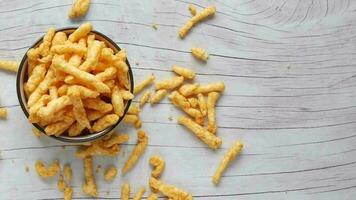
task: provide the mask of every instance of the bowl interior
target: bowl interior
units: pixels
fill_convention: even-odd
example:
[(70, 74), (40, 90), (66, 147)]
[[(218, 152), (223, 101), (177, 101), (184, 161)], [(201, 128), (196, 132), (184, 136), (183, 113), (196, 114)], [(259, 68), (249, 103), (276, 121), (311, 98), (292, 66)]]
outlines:
[[(111, 131), (121, 122), (123, 118), (126, 114), (131, 104), (131, 100), (125, 102), (125, 106), (124, 115), (119, 119), (117, 123), (99, 132), (71, 137), (63, 135), (57, 137), (55, 136), (49, 136), (61, 141), (75, 143), (80, 143), (85, 142), (92, 141), (101, 137), (105, 135)], [(17, 80), (16, 84), (17, 90), (17, 94), (19, 101), (21, 107), (27, 118), (29, 115), (27, 104), (27, 99), (24, 90), (24, 84), (28, 77), (27, 74), (27, 55), (25, 54), (20, 64), (17, 76)], [(121, 50), (119, 46), (113, 41), (102, 33), (95, 31), (90, 32), (94, 34), (96, 39), (104, 42), (109, 48), (113, 49), (115, 53)], [(127, 59), (126, 63), (129, 69), (127, 74), (129, 81), (129, 89), (132, 94), (134, 89), (133, 80), (133, 75), (131, 67)], [(76, 27), (57, 29), (56, 32), (60, 31), (64, 32), (68, 35), (73, 32), (78, 28)], [(36, 128), (45, 134), (43, 127), (36, 123), (32, 123)], [(37, 47), (42, 41), (43, 37), (42, 37), (29, 48)]]

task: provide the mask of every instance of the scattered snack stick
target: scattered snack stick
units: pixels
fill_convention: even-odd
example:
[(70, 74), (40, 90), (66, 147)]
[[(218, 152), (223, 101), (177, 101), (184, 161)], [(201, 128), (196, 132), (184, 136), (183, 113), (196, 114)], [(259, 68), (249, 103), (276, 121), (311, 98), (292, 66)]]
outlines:
[(152, 177), (151, 177), (149, 181), (149, 183), (150, 187), (154, 189), (159, 191), (167, 197), (171, 199), (178, 200), (191, 200), (194, 198), (189, 193), (182, 190), (172, 185), (169, 185)]
[(6, 70), (12, 72), (17, 72), (19, 65), (19, 63), (14, 61), (0, 60), (0, 69)]
[(104, 180), (108, 182), (109, 182), (113, 181), (117, 174), (117, 169), (115, 168), (117, 167), (111, 166), (107, 168), (104, 173)]
[(68, 181), (71, 181), (72, 179), (72, 169), (70, 164), (65, 164), (63, 168), (63, 174), (64, 178)]
[(167, 90), (163, 89), (156, 91), (150, 98), (150, 102), (151, 104), (155, 104), (161, 101), (167, 94)]
[(236, 141), (232, 147), (226, 152), (223, 159), (220, 163), (212, 178), (212, 182), (216, 185), (220, 182), (220, 179), (222, 174), (230, 163), (231, 163), (231, 161), (235, 159), (237, 155), (239, 155), (243, 147), (243, 144), (239, 142), (241, 141)]
[(198, 13), (187, 21), (180, 30), (179, 33), (180, 38), (182, 39), (187, 35), (191, 28), (197, 24), (198, 23), (210, 16), (212, 16), (215, 14), (216, 10), (215, 6), (209, 6), (202, 11)]
[(207, 110), (207, 103), (203, 94), (199, 93), (198, 95), (197, 93), (198, 102), (200, 110), (204, 118), (206, 116), (208, 111)]
[(75, 0), (68, 14), (68, 17), (72, 19), (75, 18), (80, 17), (86, 14), (90, 6), (90, 0)]
[(0, 119), (6, 119), (7, 117), (7, 109), (5, 107), (1, 107), (3, 108), (0, 108)]
[(190, 118), (182, 116), (178, 119), (178, 123), (183, 125), (193, 132), (196, 136), (210, 147), (210, 148), (215, 149), (219, 148), (220, 147), (222, 143), (221, 139), (217, 137), (212, 133), (206, 130), (201, 126), (190, 119)]
[(144, 106), (143, 105), (149, 101), (151, 93), (150, 91), (147, 91), (140, 97), (139, 102), (140, 107)]
[(130, 196), (130, 185), (128, 183), (124, 183), (121, 188), (121, 200), (129, 200)]
[(165, 161), (161, 158), (158, 156), (151, 156), (150, 161), (149, 159), (150, 166), (151, 164), (153, 168), (154, 168), (152, 172), (151, 171), (151, 176), (155, 178), (159, 178), (161, 175), (165, 167)]
[(141, 200), (141, 199), (143, 195), (146, 191), (147, 190), (143, 187), (141, 187), (137, 193), (135, 195), (133, 199), (134, 200)]
[(218, 81), (220, 82), (214, 82), (209, 84), (203, 85), (199, 85), (199, 87), (193, 92), (196, 94), (202, 93), (219, 92), (223, 92), (225, 88), (225, 86), (224, 82)]
[(186, 97), (193, 95), (195, 91), (199, 86), (199, 84), (184, 84), (186, 85), (182, 85), (179, 89), (180, 90), (178, 90), (180, 94)]
[(175, 65), (172, 66), (172, 71), (181, 76), (182, 76), (187, 79), (191, 79), (191, 80), (195, 78), (195, 72), (193, 70), (186, 68)]
[(196, 58), (205, 62), (208, 60), (209, 55), (206, 51), (205, 49), (197, 47), (192, 47), (191, 50), (192, 55)]
[(128, 171), (136, 164), (138, 159), (144, 152), (148, 144), (148, 138), (146, 134), (143, 130), (139, 130), (137, 133), (137, 138), (138, 136), (137, 143), (137, 144), (131, 153), (129, 158), (128, 159), (125, 163), (122, 169), (122, 174), (124, 174)]
[(140, 109), (138, 105), (136, 104), (131, 104), (131, 105), (128, 111), (127, 112), (128, 114), (137, 115), (140, 113)]
[(66, 187), (64, 191), (64, 200), (72, 200), (73, 192), (72, 188), (70, 187)]
[(84, 37), (88, 35), (92, 29), (93, 28), (91, 23), (87, 22), (88, 23), (85, 23), (79, 26), (79, 28), (75, 30), (72, 34), (69, 35), (68, 40), (71, 42), (75, 42), (79, 40), (79, 39)]
[(125, 134), (113, 134), (109, 139), (105, 140), (104, 146), (107, 148), (114, 146), (112, 145), (117, 145), (127, 142), (129, 139), (129, 135)]
[(169, 95), (168, 99), (169, 97), (169, 99), (175, 106), (180, 107), (183, 109), (188, 108), (190, 108), (190, 104), (187, 99), (176, 91), (174, 91)]
[(217, 129), (216, 118), (215, 109), (216, 103), (218, 99), (220, 96), (220, 94), (216, 92), (212, 92), (208, 94), (207, 103), (207, 109), (208, 121), (208, 125), (207, 130), (214, 134), (215, 134)]
[(123, 120), (126, 124), (132, 124), (134, 125), (139, 119), (137, 115), (131, 114), (126, 114)]
[(59, 177), (57, 184), (57, 187), (60, 192), (64, 192), (64, 191), (67, 186), (66, 182), (65, 182), (62, 174), (60, 174)]
[(41, 178), (47, 178), (55, 176), (60, 170), (59, 160), (55, 160), (52, 164), (47, 167), (40, 161), (38, 159), (35, 164), (35, 169), (38, 174)]
[(191, 13), (192, 16), (195, 16), (197, 12), (196, 7), (194, 5), (190, 4), (189, 4), (188, 8), (190, 13)]
[[(93, 156), (99, 156), (97, 155), (104, 156), (113, 156), (117, 155), (120, 151), (120, 147), (118, 142), (111, 142), (111, 139), (104, 141), (103, 140), (99, 140), (94, 142), (88, 146), (83, 146), (77, 150), (75, 154), (76, 156), (77, 157), (82, 159), (86, 157)], [(110, 142), (110, 146), (109, 144)]]
[(91, 156), (84, 158), (83, 163), (84, 161), (84, 168), (85, 182), (82, 187), (83, 192), (88, 195), (94, 197), (98, 196), (97, 195), (97, 188), (94, 177), (93, 170), (93, 161)]
[(157, 200), (158, 198), (159, 197), (155, 194), (154, 193), (150, 194), (147, 198), (147, 200)]
[(163, 80), (155, 83), (155, 89), (158, 90), (164, 89), (166, 90), (170, 90), (180, 86), (183, 82), (184, 81), (184, 77), (182, 76), (176, 76), (169, 79)]
[(145, 79), (138, 83), (134, 88), (134, 95), (138, 94), (143, 89), (151, 84), (155, 80), (155, 76), (153, 75), (151, 75), (149, 76)]

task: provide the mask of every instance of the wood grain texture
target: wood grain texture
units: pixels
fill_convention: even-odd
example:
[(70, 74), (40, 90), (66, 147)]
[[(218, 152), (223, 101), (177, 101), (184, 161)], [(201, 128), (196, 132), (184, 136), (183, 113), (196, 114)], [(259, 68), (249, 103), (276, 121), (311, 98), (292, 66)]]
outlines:
[[(70, 21), (66, 16), (72, 0), (30, 1), (0, 1), (0, 58), (20, 60), (29, 46), (51, 26), (60, 27), (77, 25), (85, 21), (91, 21), (97, 30), (106, 34), (127, 51), (137, 81), (152, 73), (161, 79), (171, 76), (170, 66), (174, 64), (191, 67), (198, 73), (197, 81), (203, 83), (220, 80), (225, 81), (227, 88), (217, 107), (218, 133), (223, 139), (223, 148), (214, 153), (176, 122), (177, 117), (182, 114), (166, 100), (152, 107), (146, 105), (142, 112), (143, 128), (148, 132), (150, 139), (147, 151), (131, 172), (109, 184), (103, 181), (102, 169), (96, 176), (100, 199), (119, 199), (121, 182), (130, 182), (135, 192), (141, 186), (146, 186), (150, 170), (148, 163), (149, 156), (153, 154), (161, 155), (168, 165), (161, 179), (192, 192), (195, 199), (247, 199), (353, 199), (356, 195), (356, 71), (355, 67), (356, 1), (346, 0), (235, 0), (200, 1), (170, 0), (141, 1), (137, 0), (94, 0), (87, 16), (79, 21)], [(62, 194), (56, 189), (56, 180), (44, 181), (37, 176), (33, 166), (37, 158), (48, 162), (59, 157), (62, 164), (71, 162), (74, 173), (74, 199), (89, 199), (80, 191), (83, 181), (82, 162), (73, 156), (76, 147), (46, 138), (37, 139), (32, 134), (29, 125), (18, 104), (15, 89), (15, 75), (0, 71), (0, 105), (9, 108), (9, 119), (0, 121), (1, 134), (0, 141), (0, 199), (62, 199)], [(218, 11), (215, 17), (195, 27), (183, 41), (178, 38), (178, 29), (190, 16), (187, 8), (190, 2), (200, 9), (212, 4), (216, 5)], [(224, 152), (237, 139), (241, 139), (246, 146), (242, 154), (225, 173), (218, 188), (212, 185), (211, 177)], [(95, 166), (101, 164), (104, 168), (112, 163), (121, 168), (136, 142), (134, 129), (120, 124), (119, 131), (129, 133), (132, 137), (117, 159), (95, 158)], [(206, 48), (211, 55), (207, 64), (200, 63), (190, 55), (189, 50), (194, 45)], [(158, 24), (158, 31), (150, 27), (154, 23)], [(31, 169), (25, 173), (26, 165)]]

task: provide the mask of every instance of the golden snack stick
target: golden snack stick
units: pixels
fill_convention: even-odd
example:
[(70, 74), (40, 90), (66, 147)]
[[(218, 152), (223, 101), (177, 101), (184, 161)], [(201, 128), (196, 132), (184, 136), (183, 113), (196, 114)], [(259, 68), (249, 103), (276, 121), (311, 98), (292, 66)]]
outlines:
[(91, 131), (98, 132), (106, 128), (115, 124), (119, 119), (118, 115), (114, 114), (109, 114), (97, 120), (92, 127)]
[(104, 43), (100, 41), (96, 40), (94, 40), (92, 44), (89, 46), (88, 47), (86, 59), (78, 68), (81, 70), (86, 71), (88, 71), (92, 70), (93, 66), (96, 66), (98, 63), (101, 52), (104, 47)]
[(179, 37), (183, 39), (191, 29), (193, 26), (210, 16), (212, 16), (215, 14), (216, 10), (215, 6), (209, 6), (202, 11), (198, 13), (186, 22), (186, 24), (182, 26), (179, 32)]
[(80, 97), (80, 91), (72, 88), (69, 88), (68, 91), (68, 95), (73, 106), (73, 111), (74, 117), (78, 123), (82, 126), (86, 127), (90, 130), (91, 126), (86, 114), (86, 110), (84, 108), (83, 103)]
[(221, 176), (222, 174), (230, 163), (231, 163), (231, 161), (235, 159), (237, 155), (239, 155), (243, 147), (243, 144), (239, 142), (241, 141), (236, 141), (232, 147), (226, 152), (223, 159), (220, 163), (212, 178), (212, 182), (216, 185), (220, 182)]
[(120, 90), (120, 93), (123, 99), (126, 100), (131, 100), (135, 97), (134, 96), (130, 91), (124, 90)]
[(49, 91), (50, 99), (53, 100), (58, 98), (58, 90), (56, 86), (50, 86)]
[(64, 191), (64, 200), (72, 200), (73, 192), (72, 188), (70, 187), (66, 187)]
[(70, 164), (65, 164), (63, 168), (63, 174), (64, 178), (68, 181), (71, 181), (73, 176), (72, 173), (72, 169)]
[(117, 78), (120, 86), (123, 88), (129, 89), (129, 85), (130, 85), (127, 73), (127, 71), (122, 71), (124, 70), (119, 69), (117, 73)]
[(167, 90), (163, 89), (157, 91), (151, 96), (150, 101), (150, 103), (153, 104), (160, 102), (167, 94), (168, 93)]
[(76, 152), (75, 154), (76, 156), (77, 157), (82, 159), (89, 156), (96, 156), (94, 155), (101, 156), (117, 156), (121, 149), (119, 145), (116, 144), (108, 148), (109, 147), (105, 147), (105, 142), (101, 140), (94, 142), (88, 146), (79, 148)]
[(60, 110), (71, 104), (70, 98), (67, 96), (63, 96), (61, 97), (53, 100), (48, 103), (46, 107), (43, 107), (39, 109), (38, 114), (41, 118), (44, 118), (49, 117), (54, 115)]
[(143, 187), (141, 187), (137, 193), (135, 195), (133, 199), (134, 200), (141, 200), (141, 199), (143, 195), (146, 191), (147, 190)]
[(136, 164), (138, 159), (144, 152), (147, 146), (148, 142), (148, 137), (144, 131), (143, 130), (139, 130), (137, 133), (137, 138), (138, 136), (137, 143), (137, 144), (131, 153), (128, 159), (125, 163), (122, 169), (122, 174), (124, 174), (128, 171)]
[(76, 122), (74, 123), (69, 127), (68, 131), (68, 135), (72, 137), (80, 135), (85, 128), (86, 126), (82, 124), (78, 123), (80, 122)]
[(135, 122), (134, 126), (137, 130), (138, 129), (142, 127), (142, 121), (139, 119)]
[(192, 55), (196, 58), (205, 62), (208, 60), (209, 55), (205, 49), (197, 47), (192, 47), (191, 50)]
[(135, 95), (139, 93), (143, 89), (151, 84), (155, 80), (155, 76), (153, 75), (148, 76), (146, 79), (145, 79), (138, 83), (134, 88), (134, 93)]
[(93, 34), (88, 34), (87, 39), (87, 46), (90, 46), (93, 42), (95, 39), (95, 35)]
[(172, 66), (172, 71), (181, 76), (182, 76), (187, 79), (194, 79), (195, 77), (195, 72), (193, 70), (186, 68), (175, 65)]
[(115, 57), (114, 52), (111, 48), (103, 48), (101, 52), (99, 60), (101, 61), (112, 62), (114, 58)]
[(14, 61), (0, 60), (0, 69), (2, 69), (12, 72), (17, 72), (19, 65), (19, 63)]
[(58, 95), (59, 97), (63, 96), (67, 94), (67, 91), (69, 86), (65, 84), (64, 84), (58, 88)]
[(99, 92), (97, 92), (88, 88), (87, 88), (83, 86), (77, 85), (72, 85), (74, 86), (69, 86), (68, 89), (69, 91), (72, 87), (74, 90), (78, 90), (80, 93), (80, 95), (82, 99), (91, 98), (96, 98), (100, 95)]
[(159, 178), (161, 175), (165, 167), (165, 161), (161, 158), (158, 156), (151, 156), (150, 160), (149, 161), (150, 165), (152, 165), (154, 169), (153, 170), (151, 173), (151, 176), (155, 178)]
[(37, 160), (35, 164), (35, 169), (38, 175), (42, 178), (47, 178), (55, 176), (60, 170), (59, 160), (55, 160), (52, 164), (47, 167), (39, 160)]
[(33, 106), (29, 108), (29, 113), (30, 115), (37, 114), (37, 113), (39, 110), (41, 108), (48, 104), (48, 103), (51, 99), (52, 98), (48, 95), (43, 95)]
[(82, 187), (83, 192), (88, 195), (94, 197), (98, 196), (97, 192), (97, 188), (94, 177), (93, 170), (93, 164), (92, 157), (89, 156), (89, 157), (84, 158), (83, 163), (84, 161), (84, 168), (85, 182)]
[(123, 120), (126, 124), (132, 124), (134, 125), (139, 119), (137, 115), (130, 114), (126, 114)]
[(55, 57), (52, 62), (53, 62), (53, 66), (57, 69), (72, 75), (79, 80), (83, 82), (87, 85), (95, 88), (98, 92), (103, 93), (108, 93), (110, 92), (110, 88), (102, 82), (95, 78), (95, 76), (89, 73), (82, 71), (81, 70), (66, 63), (66, 62), (63, 58), (57, 57)]
[(67, 186), (66, 182), (65, 182), (62, 174), (60, 174), (59, 177), (57, 184), (57, 187), (59, 191), (64, 192), (64, 191)]
[[(27, 54), (28, 62), (28, 66), (27, 73), (28, 71), (28, 76), (31, 76), (32, 72), (34, 68), (37, 64), (38, 60), (40, 56), (39, 49), (37, 48), (32, 48), (28, 50), (26, 54)], [(16, 66), (16, 70), (17, 72), (17, 68)]]
[(51, 48), (51, 51), (57, 54), (77, 54), (82, 55), (86, 53), (87, 49), (87, 48), (75, 43), (65, 43), (67, 44), (60, 45), (56, 45)]
[(53, 123), (46, 126), (45, 131), (47, 135), (54, 135), (58, 137), (59, 136), (69, 128), (75, 121), (74, 117), (72, 116), (68, 116), (65, 120)]
[(55, 28), (51, 27), (47, 32), (43, 38), (43, 40), (41, 44), (40, 44), (38, 48), (39, 50), (40, 55), (44, 57), (48, 55), (49, 55), (50, 51), (50, 47), (52, 43), (52, 40), (55, 34)]
[(167, 197), (173, 199), (178, 200), (192, 200), (193, 198), (189, 193), (172, 185), (169, 185), (163, 182), (158, 180), (155, 178), (151, 177), (149, 181), (149, 185), (154, 189), (159, 191)]
[(130, 185), (128, 183), (124, 183), (121, 188), (121, 200), (129, 200), (130, 196)]
[(7, 117), (7, 109), (3, 107), (1, 108), (0, 109), (0, 119), (6, 119)]
[(55, 33), (55, 34), (52, 40), (52, 46), (59, 45), (61, 45), (65, 43), (67, 39), (67, 35), (63, 32), (59, 32)]
[(124, 49), (122, 49), (117, 53), (114, 55), (120, 60), (125, 62), (127, 57), (126, 54), (126, 50)]
[(113, 88), (112, 93), (111, 99), (112, 105), (114, 109), (115, 114), (119, 116), (120, 117), (122, 117), (124, 113), (124, 101), (122, 97), (118, 87), (117, 86)]
[(125, 134), (114, 134), (111, 138), (105, 141), (104, 144), (105, 147), (108, 148), (112, 147), (112, 146), (117, 144), (121, 144), (128, 141), (129, 139), (129, 135)]
[(220, 147), (222, 143), (221, 139), (217, 137), (212, 133), (206, 130), (201, 126), (190, 119), (186, 117), (183, 116), (179, 118), (178, 123), (183, 125), (193, 132), (196, 136), (210, 147), (210, 148), (215, 149), (219, 148)]
[(104, 180), (108, 182), (109, 182), (113, 181), (117, 174), (117, 169), (115, 168), (117, 167), (111, 166), (107, 168), (104, 173)]
[(152, 193), (153, 194), (149, 194), (151, 195), (147, 197), (147, 200), (157, 200), (158, 198), (158, 196), (156, 194)]
[(220, 94), (216, 92), (212, 92), (208, 94), (207, 103), (207, 108), (208, 122), (208, 126), (207, 130), (214, 134), (215, 134), (217, 129), (216, 118), (215, 109), (216, 103), (218, 99), (220, 96)]
[(176, 91), (174, 91), (169, 95), (169, 99), (175, 106), (180, 107), (183, 109), (188, 108), (190, 108), (190, 104), (187, 99)]
[(117, 69), (114, 67), (109, 67), (102, 72), (95, 75), (95, 77), (99, 80), (103, 82), (108, 80), (112, 80), (112, 79), (116, 78), (117, 74)]
[(224, 82), (220, 81), (219, 82), (215, 82), (208, 84), (204, 85), (200, 85), (194, 92), (196, 94), (202, 93), (219, 92), (223, 92), (225, 88), (225, 86)]
[(205, 98), (203, 94), (199, 93), (198, 95), (197, 93), (199, 107), (201, 112), (204, 118), (207, 114), (207, 104)]
[(198, 99), (194, 97), (191, 97), (187, 99), (190, 104), (190, 107), (195, 108), (197, 108), (199, 103), (198, 104)]
[[(117, 84), (115, 80), (107, 80), (109, 81), (105, 81), (104, 84), (105, 84), (112, 90)], [(108, 92), (109, 96), (111, 96), (110, 92), (109, 94)]]
[(94, 121), (100, 118), (104, 115), (102, 112), (95, 110), (87, 109), (87, 117), (89, 121)]
[(179, 93), (186, 97), (193, 95), (195, 91), (199, 86), (199, 84), (184, 84), (186, 85), (182, 85), (179, 89), (179, 91), (178, 89)]
[(149, 101), (151, 93), (149, 92), (151, 91), (147, 91), (140, 97), (139, 102), (140, 107), (141, 107), (146, 103)]
[(83, 99), (83, 104), (85, 108), (87, 108), (91, 109), (96, 110), (102, 113), (107, 113), (111, 111), (112, 111), (113, 107), (110, 103), (107, 103), (102, 100), (99, 98), (94, 98), (96, 99), (90, 98), (86, 98), (88, 99)]
[(155, 89), (158, 90), (164, 89), (166, 90), (170, 90), (180, 86), (180, 84), (181, 86), (184, 80), (184, 77), (182, 76), (176, 76), (159, 82), (156, 82), (155, 85)]
[(85, 37), (92, 29), (92, 24), (88, 22), (89, 23), (85, 23), (79, 26), (79, 28), (75, 30), (72, 34), (69, 35), (68, 40), (71, 42), (76, 42), (81, 38)]
[(196, 7), (191, 4), (189, 4), (188, 8), (190, 13), (191, 13), (192, 16), (195, 16), (197, 12)]
[(138, 105), (136, 104), (132, 104), (129, 108), (129, 110), (127, 112), (128, 114), (137, 115), (140, 113), (140, 109)]
[(90, 6), (90, 0), (75, 0), (74, 3), (71, 8), (68, 14), (68, 17), (72, 19), (75, 18), (80, 17), (86, 14)]

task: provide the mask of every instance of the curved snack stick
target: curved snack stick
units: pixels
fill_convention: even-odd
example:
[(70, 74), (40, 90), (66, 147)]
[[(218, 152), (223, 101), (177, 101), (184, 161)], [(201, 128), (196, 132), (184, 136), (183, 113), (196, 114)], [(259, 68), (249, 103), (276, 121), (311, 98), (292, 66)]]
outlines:
[(137, 133), (137, 138), (138, 136), (137, 143), (137, 144), (131, 153), (129, 158), (128, 159), (125, 163), (122, 169), (122, 174), (124, 174), (128, 171), (136, 164), (138, 159), (144, 152), (147, 146), (148, 142), (148, 138), (145, 132), (141, 130), (140, 129)]
[(122, 97), (118, 87), (117, 86), (113, 88), (112, 93), (111, 99), (112, 105), (114, 109), (115, 114), (119, 116), (120, 117), (122, 117), (124, 113), (124, 101)]
[(143, 187), (141, 187), (137, 193), (135, 195), (133, 199), (134, 200), (141, 200), (141, 199), (143, 195), (146, 191), (147, 190)]
[(205, 62), (208, 60), (209, 55), (206, 51), (205, 49), (196, 47), (192, 47), (194, 48), (191, 48), (191, 52), (194, 57)]
[(72, 75), (76, 78), (81, 81), (85, 84), (89, 86), (94, 87), (98, 92), (103, 93), (108, 93), (110, 92), (110, 88), (102, 82), (95, 78), (95, 76), (89, 73), (82, 71), (81, 70), (66, 63), (64, 59), (59, 57), (55, 57), (52, 62), (53, 62), (53, 66), (57, 69)]
[(17, 72), (18, 68), (20, 63), (14, 61), (0, 60), (0, 69), (2, 69), (13, 72)]
[(208, 122), (208, 126), (207, 130), (214, 134), (216, 133), (217, 127), (216, 121), (215, 110), (216, 103), (220, 95), (216, 92), (212, 92), (208, 94), (207, 102), (207, 106)]
[(67, 96), (63, 96), (59, 98), (51, 101), (48, 103), (46, 107), (43, 107), (39, 109), (38, 114), (41, 118), (46, 118), (54, 115), (60, 110), (71, 104), (70, 98)]
[(57, 160), (54, 161), (50, 166), (46, 167), (45, 166), (41, 161), (37, 160), (35, 164), (35, 169), (38, 174), (41, 178), (47, 178), (55, 176), (60, 170), (60, 168), (59, 161)]
[(156, 90), (167, 89), (165, 90), (170, 90), (180, 86), (180, 84), (181, 86), (184, 80), (184, 77), (182, 76), (176, 76), (159, 82), (156, 82), (155, 86)]
[(239, 142), (241, 141), (236, 141), (232, 147), (226, 152), (223, 159), (220, 163), (212, 178), (212, 182), (216, 185), (220, 182), (220, 179), (222, 174), (230, 163), (231, 163), (231, 161), (235, 159), (237, 155), (239, 155), (243, 147), (243, 144)]
[(87, 108), (91, 109), (96, 110), (102, 113), (106, 113), (110, 112), (113, 108), (114, 107), (110, 104), (105, 102), (99, 98), (94, 98), (96, 99), (90, 98), (86, 99), (84, 99), (83, 102), (84, 107)]
[(104, 180), (108, 182), (109, 182), (113, 181), (117, 174), (117, 170), (116, 167), (112, 166), (111, 166), (105, 170), (104, 175)]
[(160, 102), (167, 94), (167, 90), (163, 89), (157, 91), (151, 96), (150, 101), (150, 103), (153, 104)]
[(27, 95), (30, 95), (43, 80), (45, 76), (47, 70), (43, 63), (39, 65), (34, 67), (33, 71), (31, 75), (32, 76), (29, 76), (28, 80), (25, 84), (24, 89)]
[(98, 132), (106, 128), (115, 124), (119, 119), (119, 117), (115, 114), (108, 114), (101, 118), (97, 121), (93, 125), (91, 130), (95, 132)]
[(145, 79), (138, 83), (134, 88), (134, 92), (135, 96), (137, 94), (143, 89), (149, 85), (155, 80), (155, 76), (153, 75), (148, 76), (146, 79)]
[(188, 8), (190, 13), (191, 13), (192, 16), (195, 16), (197, 12), (196, 7), (191, 4), (189, 4)]
[(69, 35), (68, 40), (71, 42), (75, 42), (79, 40), (79, 39), (84, 37), (89, 33), (92, 31), (92, 24), (88, 22), (86, 23), (85, 23), (79, 26), (79, 28), (75, 30), (72, 34)]
[(191, 79), (191, 80), (195, 78), (195, 72), (193, 70), (186, 68), (175, 65), (172, 66), (172, 71), (181, 76), (182, 76), (187, 79)]
[(149, 185), (154, 189), (159, 191), (165, 195), (167, 197), (171, 199), (180, 200), (192, 200), (193, 198), (189, 193), (182, 190), (172, 185), (169, 185), (152, 177), (151, 177), (149, 181)]
[(221, 139), (217, 137), (213, 134), (210, 132), (206, 130), (201, 126), (190, 119), (186, 117), (183, 116), (179, 118), (178, 123), (183, 125), (193, 132), (196, 136), (210, 147), (210, 148), (215, 149), (219, 148), (220, 147), (222, 143)]
[(90, 6), (90, 0), (75, 0), (74, 3), (71, 8), (68, 14), (68, 17), (72, 19), (75, 18), (82, 16), (86, 14)]
[(68, 181), (71, 181), (73, 176), (72, 175), (72, 169), (70, 164), (65, 164), (63, 168), (63, 174), (64, 178)]
[(151, 91), (147, 91), (140, 97), (139, 102), (140, 107), (141, 107), (146, 103), (149, 101), (151, 93), (149, 92)]
[(204, 95), (200, 93), (197, 95), (199, 107), (201, 112), (204, 118), (207, 114), (207, 106)]
[(201, 85), (193, 92), (196, 94), (202, 93), (219, 92), (223, 92), (225, 88), (225, 86), (224, 82), (218, 81), (220, 82), (215, 82), (205, 85)]
[(121, 200), (129, 200), (130, 196), (130, 185), (127, 183), (126, 183), (122, 185), (121, 190)]
[(210, 16), (214, 15), (216, 11), (216, 10), (215, 6), (209, 6), (202, 11), (198, 13), (186, 22), (186, 24), (180, 29), (179, 34), (180, 38), (183, 39), (187, 34), (193, 26)]
[(157, 200), (158, 198), (158, 196), (156, 194), (152, 193), (153, 194), (149, 194), (151, 195), (147, 197), (147, 200)]
[(0, 108), (0, 119), (6, 119), (7, 117), (7, 109), (3, 107), (4, 108)]
[(43, 38), (43, 40), (39, 47), (38, 47), (40, 55), (42, 55), (44, 57), (48, 55), (49, 55), (50, 51), (50, 47), (52, 43), (52, 40), (55, 34), (55, 28), (51, 27), (47, 32)]
[(152, 165), (154, 169), (151, 173), (151, 176), (155, 178), (159, 178), (161, 175), (165, 167), (165, 161), (163, 159), (158, 156), (151, 156), (151, 157), (149, 161), (150, 165)]
[(85, 182), (82, 187), (83, 192), (88, 195), (94, 197), (98, 196), (97, 195), (97, 188), (94, 177), (93, 172), (93, 164), (92, 157), (87, 157), (83, 159), (84, 164), (84, 168)]

